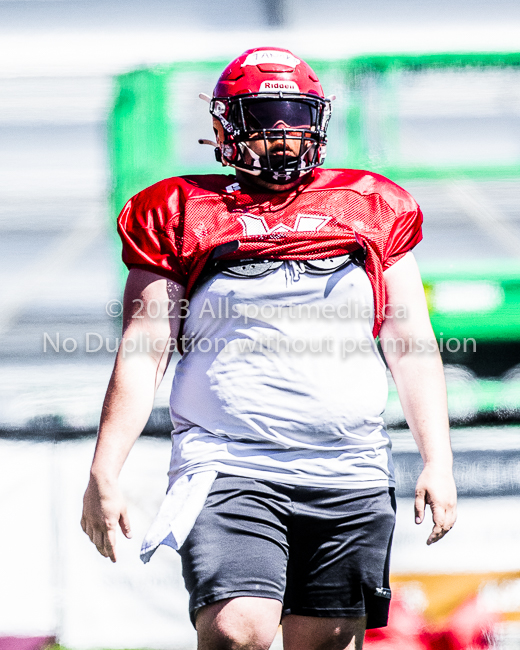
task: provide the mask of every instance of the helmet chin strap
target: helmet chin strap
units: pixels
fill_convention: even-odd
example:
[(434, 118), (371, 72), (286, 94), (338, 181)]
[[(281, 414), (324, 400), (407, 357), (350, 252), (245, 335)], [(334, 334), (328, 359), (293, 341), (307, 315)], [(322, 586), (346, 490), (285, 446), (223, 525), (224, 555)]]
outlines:
[(263, 169), (259, 177), (263, 180), (276, 185), (287, 185), (299, 179), (301, 175), (301, 170), (297, 168), (295, 169), (286, 169), (281, 170), (273, 169), (271, 170), (267, 169)]
[(300, 169), (289, 172), (285, 171), (285, 172), (280, 173), (276, 171), (263, 170), (260, 175), (261, 179), (272, 184), (279, 185), (284, 185), (292, 183), (297, 180), (298, 180), (301, 175)]
[(229, 166), (231, 166), (240, 171), (256, 177), (261, 177), (262, 172), (260, 162), (260, 156), (253, 151), (247, 144), (246, 142), (241, 142), (237, 143), (238, 148), (239, 147), (243, 154), (246, 149), (251, 157), (253, 164), (257, 169), (246, 169), (240, 166), (238, 166), (232, 163), (228, 163)]
[(238, 145), (241, 150), (243, 154), (246, 149), (252, 160), (253, 167), (257, 168), (261, 171), (261, 166), (260, 161), (261, 157), (257, 153), (252, 150), (246, 142), (239, 142)]
[(297, 181), (301, 174), (299, 170), (291, 172), (289, 176), (284, 175), (284, 178), (278, 178), (278, 173), (274, 171), (262, 170), (255, 170), (247, 169), (231, 164), (227, 165), (233, 167), (242, 173), (256, 177), (268, 183), (275, 185), (285, 185)]
[[(259, 178), (269, 183), (279, 185), (283, 185), (292, 183), (300, 177), (302, 173), (300, 169), (286, 169), (281, 171), (274, 169), (268, 170), (260, 164), (263, 157), (267, 161), (267, 155), (262, 157), (251, 149), (246, 142), (240, 142), (236, 144), (241, 150), (243, 154), (246, 150), (252, 161), (253, 169), (248, 169), (227, 161), (223, 155), (217, 159), (225, 162), (221, 163), (233, 167), (240, 171)], [(220, 149), (216, 143), (207, 139), (198, 139), (199, 144), (205, 144)], [(289, 157), (298, 166), (298, 157)]]
[[(283, 185), (291, 183), (295, 181), (300, 177), (301, 173), (299, 169), (287, 170), (279, 171), (275, 169), (269, 170), (262, 166), (260, 160), (261, 162), (262, 157), (255, 152), (248, 146), (247, 142), (241, 142), (238, 145), (243, 153), (246, 149), (251, 158), (253, 166), (258, 169), (252, 170), (234, 166), (242, 171), (258, 177), (263, 180), (272, 184)], [(294, 158), (295, 164), (298, 165), (298, 158)], [(263, 157), (263, 158), (267, 160), (267, 155)]]

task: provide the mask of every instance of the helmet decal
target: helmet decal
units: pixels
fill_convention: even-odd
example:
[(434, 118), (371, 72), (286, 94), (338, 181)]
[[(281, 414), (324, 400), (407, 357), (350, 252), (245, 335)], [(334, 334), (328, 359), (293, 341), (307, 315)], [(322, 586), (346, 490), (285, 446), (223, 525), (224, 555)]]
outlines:
[(213, 114), (218, 117), (222, 116), (226, 111), (226, 105), (221, 101), (215, 101), (213, 105)]
[(283, 65), (288, 67), (295, 68), (301, 61), (288, 51), (271, 49), (258, 49), (258, 50), (251, 52), (241, 64), (242, 67), (250, 65), (256, 65), (268, 63)]
[(299, 92), (299, 88), (297, 84), (293, 81), (287, 80), (266, 80), (261, 83), (259, 90), (261, 92)]

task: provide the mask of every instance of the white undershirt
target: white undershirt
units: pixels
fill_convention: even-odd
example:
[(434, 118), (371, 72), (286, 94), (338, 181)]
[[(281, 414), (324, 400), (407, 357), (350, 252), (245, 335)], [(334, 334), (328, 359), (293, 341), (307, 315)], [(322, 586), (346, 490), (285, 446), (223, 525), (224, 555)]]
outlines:
[(276, 271), (259, 278), (236, 278), (219, 273), (201, 286), (190, 300), (190, 314), (184, 321), (184, 334), (190, 338), (187, 349), (177, 366), (173, 383), (170, 406), (174, 429), (169, 491), (160, 513), (143, 544), (142, 558), (146, 562), (160, 542), (179, 548), (198, 515), (217, 472), (296, 485), (352, 489), (361, 489), (394, 485), (391, 445), (381, 414), (386, 404), (388, 387), (385, 368), (372, 335), (374, 313), (372, 286), (363, 268), (352, 264), (329, 275), (311, 275), (300, 262), (285, 262)]

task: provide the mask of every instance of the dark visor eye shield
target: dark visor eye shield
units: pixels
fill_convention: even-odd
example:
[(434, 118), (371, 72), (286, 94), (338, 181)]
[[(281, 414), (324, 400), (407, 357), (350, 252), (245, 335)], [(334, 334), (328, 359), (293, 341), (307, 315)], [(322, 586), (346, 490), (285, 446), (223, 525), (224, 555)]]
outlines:
[(275, 128), (281, 123), (289, 127), (302, 128), (308, 128), (315, 127), (317, 123), (318, 108), (307, 101), (271, 99), (257, 99), (253, 101), (245, 101), (239, 106), (234, 106), (241, 112), (237, 116), (245, 129), (249, 130), (260, 129), (270, 129)]

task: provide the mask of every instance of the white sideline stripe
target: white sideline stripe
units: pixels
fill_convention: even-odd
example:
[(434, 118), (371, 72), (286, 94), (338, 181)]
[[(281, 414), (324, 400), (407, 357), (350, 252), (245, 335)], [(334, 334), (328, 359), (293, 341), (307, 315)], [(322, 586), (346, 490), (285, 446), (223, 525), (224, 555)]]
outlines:
[(26, 270), (9, 289), (0, 295), (0, 335), (5, 334), (14, 324), (17, 318), (35, 296), (45, 292), (45, 287), (50, 285), (95, 241), (102, 229), (100, 225), (88, 225), (82, 224), (65, 234)]
[(450, 181), (446, 186), (451, 199), (464, 211), (466, 215), (509, 254), (516, 259), (520, 259), (520, 234), (517, 230), (515, 224), (507, 219), (489, 200), (474, 181)]

